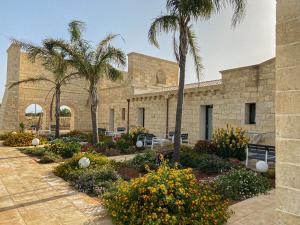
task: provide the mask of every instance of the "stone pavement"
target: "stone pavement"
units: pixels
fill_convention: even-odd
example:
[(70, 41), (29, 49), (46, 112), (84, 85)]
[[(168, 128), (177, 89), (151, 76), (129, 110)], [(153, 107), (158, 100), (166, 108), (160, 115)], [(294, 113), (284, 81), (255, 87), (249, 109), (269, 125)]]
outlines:
[(226, 225), (272, 225), (276, 224), (276, 213), (275, 209), (276, 207), (275, 190), (273, 190), (267, 195), (261, 195), (238, 203), (231, 206), (230, 208), (234, 211), (234, 216), (233, 214)]
[(111, 225), (109, 218), (105, 217), (104, 210), (99, 200), (90, 197), (71, 188), (66, 182), (51, 173), (53, 165), (45, 165), (39, 164), (32, 158), (26, 156), (14, 148), (4, 147), (0, 147), (0, 225), (68, 225), (94, 225), (98, 224), (105, 225)]

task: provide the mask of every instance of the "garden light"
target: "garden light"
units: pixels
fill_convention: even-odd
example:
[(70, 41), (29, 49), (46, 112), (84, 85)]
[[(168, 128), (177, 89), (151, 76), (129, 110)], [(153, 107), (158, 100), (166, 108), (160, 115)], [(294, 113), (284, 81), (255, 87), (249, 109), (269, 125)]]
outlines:
[(90, 162), (89, 158), (85, 157), (82, 157), (78, 162), (78, 163), (81, 168), (85, 168), (89, 167), (90, 163)]
[(32, 145), (36, 147), (37, 146), (39, 145), (40, 141), (38, 138), (34, 138), (32, 141)]

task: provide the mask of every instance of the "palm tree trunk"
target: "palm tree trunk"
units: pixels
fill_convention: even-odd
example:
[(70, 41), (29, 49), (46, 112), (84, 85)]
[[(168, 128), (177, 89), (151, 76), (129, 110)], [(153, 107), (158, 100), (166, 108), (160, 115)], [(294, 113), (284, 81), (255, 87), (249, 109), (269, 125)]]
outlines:
[(55, 138), (59, 138), (60, 126), (60, 96), (61, 92), (60, 87), (56, 87), (55, 96), (55, 113), (56, 121), (55, 134)]
[(97, 93), (97, 88), (96, 84), (93, 84), (91, 88), (91, 115), (92, 123), (93, 137), (92, 142), (93, 144), (97, 144), (99, 141), (98, 131), (97, 122), (97, 110), (98, 106)]
[(180, 152), (181, 136), (182, 115), (183, 107), (184, 92), (185, 74), (186, 59), (187, 51), (187, 36), (185, 30), (185, 29), (182, 28), (180, 32), (180, 36), (179, 55), (180, 59), (179, 60), (179, 66), (180, 72), (179, 83), (177, 100), (176, 119), (175, 129), (174, 140), (174, 160), (175, 162), (179, 162), (180, 158), (179, 153)]

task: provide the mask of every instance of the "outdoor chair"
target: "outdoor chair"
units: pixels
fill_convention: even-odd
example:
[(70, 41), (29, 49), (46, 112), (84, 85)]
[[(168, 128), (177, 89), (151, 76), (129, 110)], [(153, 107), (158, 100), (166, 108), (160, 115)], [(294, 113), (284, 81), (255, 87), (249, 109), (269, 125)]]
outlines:
[(124, 134), (126, 133), (126, 128), (124, 127), (117, 127), (117, 133)]
[(156, 136), (152, 134), (140, 133), (137, 138), (137, 141), (141, 141), (142, 142), (144, 147), (147, 147), (152, 145), (152, 141), (153, 137), (154, 137)]
[(275, 146), (264, 145), (252, 144), (248, 144), (247, 148), (246, 149), (246, 166), (248, 166), (248, 163), (249, 159), (253, 159), (265, 161), (266, 163), (270, 162), (275, 163), (276, 158), (275, 153)]
[(168, 139), (170, 140), (174, 140), (172, 139), (175, 133), (174, 131), (170, 131), (168, 134)]
[(98, 134), (103, 135), (105, 135), (106, 129), (104, 128), (98, 128)]
[[(180, 143), (183, 144), (188, 144), (189, 143), (188, 138), (188, 133), (182, 133), (180, 139)], [(172, 143), (174, 143), (174, 134), (172, 137)]]

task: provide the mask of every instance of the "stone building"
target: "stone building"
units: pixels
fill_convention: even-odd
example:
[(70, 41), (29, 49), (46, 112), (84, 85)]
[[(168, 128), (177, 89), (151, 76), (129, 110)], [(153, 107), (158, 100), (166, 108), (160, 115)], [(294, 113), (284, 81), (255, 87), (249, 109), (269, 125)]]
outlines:
[[(182, 132), (188, 133), (190, 143), (194, 143), (200, 139), (210, 139), (214, 129), (231, 125), (241, 127), (252, 133), (256, 133), (260, 138), (260, 143), (275, 144), (275, 120), (274, 109), (275, 87), (275, 59), (271, 59), (260, 64), (221, 71), (222, 79), (218, 80), (189, 84), (185, 86)], [(162, 137), (175, 129), (176, 98), (178, 78), (178, 67), (177, 63), (137, 53), (129, 53), (128, 58), (128, 72), (123, 72), (123, 79), (116, 82), (102, 79), (99, 85), (99, 101), (98, 126), (112, 131), (120, 127), (129, 128), (135, 126), (144, 126), (156, 135)], [(28, 59), (26, 53), (21, 52), (17, 45), (13, 44), (8, 48), (7, 82), (0, 112), (0, 131), (8, 131), (18, 129), (20, 121), (26, 123), (25, 109), (31, 104), (38, 104), (44, 109), (40, 121), (41, 129), (48, 130), (51, 123), (50, 115), (51, 85), (45, 82), (22, 84), (9, 89), (11, 83), (30, 77), (37, 76), (43, 74), (51, 78), (51, 74), (43, 69), (39, 62), (31, 63)], [(68, 106), (71, 110), (71, 129), (87, 131), (91, 129), (90, 111), (87, 103), (88, 97), (85, 81), (79, 78), (63, 88), (61, 104)]]

